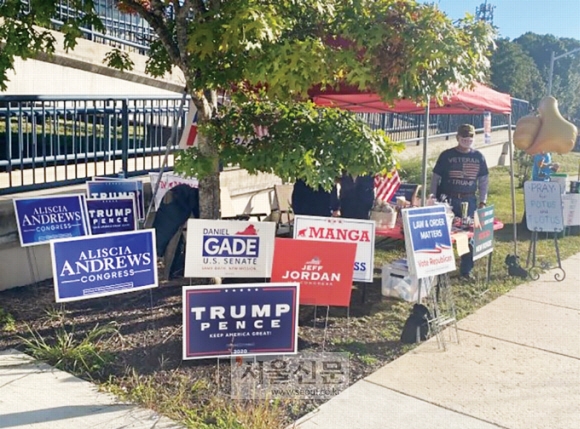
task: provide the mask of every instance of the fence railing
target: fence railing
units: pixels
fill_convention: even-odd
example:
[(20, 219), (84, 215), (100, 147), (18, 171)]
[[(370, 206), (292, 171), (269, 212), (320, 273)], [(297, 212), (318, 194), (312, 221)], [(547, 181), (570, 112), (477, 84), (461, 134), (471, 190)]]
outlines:
[[(0, 96), (0, 195), (80, 183), (94, 176), (139, 175), (160, 169), (169, 143), (171, 155), (178, 147), (169, 141), (175, 120), (180, 135), (188, 104), (186, 103), (180, 117), (181, 97), (137, 97), (125, 98), (104, 96), (100, 97), (34, 96)], [(414, 144), (420, 144), (424, 130), (422, 115), (383, 114), (379, 115), (361, 115), (372, 127), (384, 129), (393, 140)], [(452, 136), (460, 123), (471, 123), (477, 128), (483, 128), (482, 115), (431, 115), (429, 135)], [(512, 124), (521, 116), (527, 113), (526, 102), (515, 100)], [(508, 126), (504, 115), (492, 115), (492, 128), (497, 129)], [(173, 157), (169, 156), (168, 168), (173, 167)]]
[[(126, 176), (145, 174), (161, 167), (174, 122), (184, 120), (184, 115), (179, 117), (181, 97), (137, 97), (127, 98), (111, 97), (8, 96), (0, 98), (0, 194), (5, 194), (80, 183), (96, 175), (110, 175), (122, 174)], [(177, 148), (174, 144), (170, 149), (171, 153)], [(168, 164), (172, 167), (172, 157)]]

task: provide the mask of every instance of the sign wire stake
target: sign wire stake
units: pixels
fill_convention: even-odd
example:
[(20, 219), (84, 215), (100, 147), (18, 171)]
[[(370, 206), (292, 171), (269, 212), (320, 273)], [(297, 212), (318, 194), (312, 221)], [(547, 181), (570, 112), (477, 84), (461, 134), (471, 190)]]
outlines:
[(313, 328), (316, 328), (317, 311), (317, 306), (315, 304), (314, 309), (313, 324)]
[(326, 309), (327, 309), (326, 313), (324, 331), (324, 335), (323, 339), (322, 350), (325, 351), (325, 346), (327, 335), (328, 330), (328, 326), (329, 312), (330, 306), (327, 306)]

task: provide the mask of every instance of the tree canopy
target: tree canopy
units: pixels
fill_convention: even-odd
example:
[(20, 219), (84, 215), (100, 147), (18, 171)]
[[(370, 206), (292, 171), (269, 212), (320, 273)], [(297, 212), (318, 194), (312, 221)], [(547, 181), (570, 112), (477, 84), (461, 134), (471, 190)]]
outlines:
[[(409, 0), (217, 0), (111, 0), (110, 4), (125, 12), (137, 14), (149, 24), (157, 37), (151, 40), (146, 72), (159, 78), (175, 66), (184, 73), (188, 91), (198, 111), (198, 120), (202, 126), (198, 149), (181, 155), (196, 158), (181, 165), (206, 166), (197, 173), (206, 175), (200, 182), (202, 217), (217, 217), (219, 208), (219, 156), (230, 156), (232, 161), (242, 162), (252, 157), (259, 158), (259, 152), (248, 154), (248, 150), (263, 148), (261, 144), (238, 151), (217, 141), (219, 121), (210, 122), (219, 113), (218, 94), (230, 95), (241, 88), (260, 94), (265, 107), (292, 114), (292, 103), (305, 100), (309, 88), (316, 84), (335, 85), (342, 83), (378, 93), (387, 101), (405, 97), (420, 101), (430, 97), (441, 97), (453, 84), (462, 89), (485, 79), (489, 68), (488, 54), (493, 45), (494, 29), (470, 15), (454, 23), (435, 6)], [(31, 57), (40, 52), (54, 52), (54, 37), (33, 25), (48, 26), (56, 6), (57, 0), (33, 1), (31, 10), (26, 14), (21, 0), (7, 0), (0, 10), (4, 22), (0, 34), (5, 46), (0, 53), (0, 84), (6, 80), (6, 71), (12, 67), (14, 56)], [(295, 138), (296, 144), (304, 146), (295, 153), (302, 156), (266, 157), (260, 169), (272, 171), (289, 171), (289, 167), (280, 167), (277, 163), (295, 159), (296, 170), (308, 176), (312, 185), (327, 185), (329, 178), (306, 168), (312, 152), (307, 139), (311, 135), (302, 128)], [(70, 15), (62, 27), (67, 47), (72, 49), (83, 25), (103, 29), (95, 13), (93, 0), (71, 0), (69, 5), (83, 13)], [(342, 143), (341, 152), (371, 151), (384, 166), (392, 162), (392, 153), (387, 147), (389, 143), (383, 139), (382, 150), (374, 153), (378, 140), (362, 128), (358, 131), (363, 143), (348, 136)], [(311, 132), (337, 141), (345, 137), (340, 127), (355, 131), (355, 127), (341, 115), (336, 117), (334, 134), (328, 131), (330, 113), (318, 110), (321, 120), (312, 122), (311, 128), (319, 125), (320, 130)], [(126, 68), (131, 66), (125, 53), (115, 48), (107, 57), (110, 66)], [(318, 151), (316, 164), (334, 166), (336, 151)], [(271, 150), (287, 151), (281, 139), (266, 139), (277, 144)], [(302, 120), (311, 116), (310, 107), (302, 104)], [(269, 125), (280, 136), (285, 134), (277, 128), (290, 121)], [(223, 117), (236, 113), (231, 109)]]

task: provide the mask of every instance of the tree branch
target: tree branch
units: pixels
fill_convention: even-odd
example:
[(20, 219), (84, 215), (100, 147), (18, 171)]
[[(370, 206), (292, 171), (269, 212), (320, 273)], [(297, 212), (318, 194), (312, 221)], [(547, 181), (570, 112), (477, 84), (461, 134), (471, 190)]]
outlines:
[(159, 0), (151, 0), (149, 9), (139, 2), (135, 0), (124, 0), (123, 3), (139, 14), (151, 27), (156, 33), (174, 64), (183, 70), (185, 65), (181, 63), (181, 58), (178, 46), (174, 40), (173, 35), (167, 23), (165, 15), (165, 5)]

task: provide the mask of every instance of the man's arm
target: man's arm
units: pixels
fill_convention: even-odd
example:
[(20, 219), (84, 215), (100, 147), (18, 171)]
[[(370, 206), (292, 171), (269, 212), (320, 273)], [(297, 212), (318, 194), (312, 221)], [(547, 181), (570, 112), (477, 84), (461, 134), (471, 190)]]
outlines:
[(488, 190), (489, 179), (489, 175), (484, 175), (479, 178), (478, 182), (478, 186), (479, 198), (480, 202), (478, 207), (481, 208), (485, 206), (486, 205)]
[(431, 184), (430, 193), (435, 196), (437, 196), (437, 191), (441, 178), (442, 177), (438, 174), (434, 172), (432, 173)]

